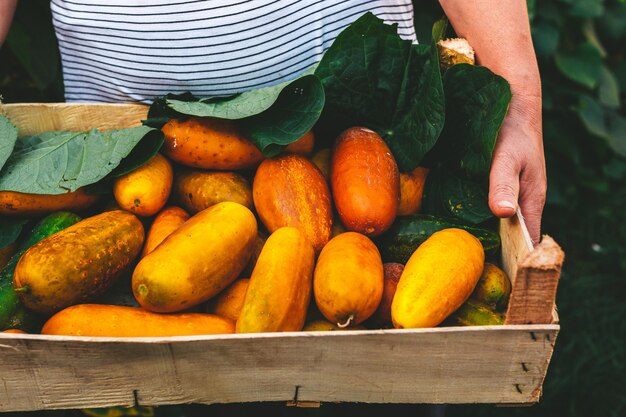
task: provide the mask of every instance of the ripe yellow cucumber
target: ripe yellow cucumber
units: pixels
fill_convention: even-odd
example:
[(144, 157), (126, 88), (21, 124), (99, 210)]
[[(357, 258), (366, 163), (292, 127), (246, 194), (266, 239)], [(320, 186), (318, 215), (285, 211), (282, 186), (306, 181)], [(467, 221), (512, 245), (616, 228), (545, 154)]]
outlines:
[(165, 157), (160, 154), (156, 154), (153, 158), (143, 165), (135, 170), (116, 179), (113, 186), (113, 192), (116, 200), (120, 207), (135, 214), (142, 216), (152, 216), (161, 210), (167, 201), (170, 195), (173, 179), (173, 169), (171, 164)]
[(319, 256), (314, 275), (314, 292), (316, 303), (321, 313), (331, 322), (343, 327), (358, 325), (371, 316), (376, 310), (381, 302), (384, 284), (384, 275), (383, 264), (378, 250), (371, 240), (364, 235), (354, 232), (346, 232), (334, 237), (324, 248)]
[(241, 312), (250, 280), (246, 278), (236, 280), (227, 288), (209, 302), (207, 306), (207, 313), (214, 314), (231, 320), (236, 322)]
[(50, 195), (23, 193), (8, 191), (0, 191), (0, 215), (13, 216), (36, 216), (57, 211), (69, 210), (74, 211), (79, 211), (93, 205), (99, 198), (99, 194), (90, 194), (83, 189), (79, 189), (75, 191), (63, 194)]
[(141, 257), (144, 257), (151, 252), (174, 231), (190, 218), (189, 214), (180, 207), (171, 206), (162, 210), (155, 218), (151, 226), (147, 235)]
[(158, 314), (149, 312), (140, 308), (121, 306), (93, 304), (82, 304), (69, 307), (57, 313), (48, 320), (43, 327), (42, 334), (76, 336), (115, 337), (158, 337), (234, 333), (234, 324), (231, 320), (210, 314), (192, 313), (170, 314)]
[(103, 213), (83, 220), (40, 241), (25, 252), (20, 259), (15, 270), (13, 284), (21, 300), (27, 308), (42, 313), (52, 313), (71, 305), (86, 301), (103, 293), (135, 259), (141, 250), (144, 238), (144, 228), (136, 215), (120, 210)]
[(236, 279), (248, 262), (252, 251), (257, 232), (257, 222), (252, 212), (244, 206), (234, 202), (222, 202), (204, 210), (192, 217), (175, 231), (149, 254), (142, 259), (135, 269), (132, 279), (133, 292), (140, 305), (147, 310), (157, 312), (174, 312), (187, 309), (203, 302), (216, 295)]
[(241, 333), (291, 331), (300, 331), (304, 325), (310, 298), (315, 254), (312, 244), (299, 229), (292, 227), (284, 227), (276, 230), (267, 240), (258, 259), (250, 280), (241, 312), (236, 325), (236, 332)]
[(439, 324), (462, 305), (473, 291), (481, 275), (484, 265), (484, 250), (479, 240), (469, 233), (461, 229), (450, 228), (435, 233), (418, 248), (409, 259), (401, 276), (392, 304), (392, 320), (395, 328), (412, 328), (433, 327)]
[(174, 198), (186, 209), (191, 213), (197, 213), (211, 206), (221, 202), (228, 201), (239, 203), (253, 210), (252, 190), (247, 180), (239, 174), (233, 172), (193, 171), (178, 171), (175, 176), (174, 180), (173, 193)]
[(271, 233), (281, 227), (288, 226), (295, 227), (304, 232), (305, 236), (311, 241), (317, 254), (330, 239), (332, 222), (331, 194), (324, 177), (314, 164), (304, 157), (296, 154), (287, 154), (263, 161), (257, 170), (253, 184), (253, 195), (254, 205), (261, 220)]

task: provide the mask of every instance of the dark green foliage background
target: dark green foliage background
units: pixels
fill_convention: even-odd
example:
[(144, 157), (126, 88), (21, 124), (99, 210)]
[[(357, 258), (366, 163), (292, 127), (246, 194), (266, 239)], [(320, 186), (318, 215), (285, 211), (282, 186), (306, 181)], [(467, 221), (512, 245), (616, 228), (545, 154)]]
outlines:
[[(557, 299), (562, 328), (544, 387), (544, 394), (540, 404), (529, 408), (496, 408), (489, 405), (448, 407), (448, 416), (585, 416), (626, 416), (626, 184), (626, 26), (626, 2), (622, 0), (528, 0), (535, 46), (539, 59), (544, 91), (544, 137), (549, 183), (543, 230), (557, 239), (564, 249), (567, 257)], [(21, 2), (8, 42), (0, 51), (0, 90), (5, 102), (63, 101), (60, 63), (50, 22), (49, 2), (45, 0)], [(291, 415), (326, 416), (346, 414), (363, 415), (419, 415), (415, 406), (324, 405), (317, 410), (291, 409), (266, 404), (159, 409), (169, 415)], [(432, 23), (443, 14), (435, 0), (415, 1), (416, 25), (420, 40), (430, 40)], [(55, 412), (50, 415), (79, 415), (72, 412)]]

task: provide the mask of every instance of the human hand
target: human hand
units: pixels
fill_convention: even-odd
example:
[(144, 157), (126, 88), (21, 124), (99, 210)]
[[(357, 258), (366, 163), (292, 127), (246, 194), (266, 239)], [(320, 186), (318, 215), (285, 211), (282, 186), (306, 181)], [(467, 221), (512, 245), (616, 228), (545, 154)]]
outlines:
[(518, 205), (524, 217), (531, 238), (535, 246), (539, 241), (542, 212), (545, 203), (546, 191), (546, 172), (542, 138), (541, 117), (541, 97), (518, 97), (514, 95), (509, 111), (503, 123), (494, 150), (490, 175), (489, 206), (493, 213), (499, 217), (510, 217), (516, 214)]

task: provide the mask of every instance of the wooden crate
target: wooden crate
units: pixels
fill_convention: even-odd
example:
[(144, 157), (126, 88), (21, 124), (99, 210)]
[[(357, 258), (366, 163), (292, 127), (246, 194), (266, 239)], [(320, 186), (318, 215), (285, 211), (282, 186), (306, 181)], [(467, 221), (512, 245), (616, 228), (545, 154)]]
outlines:
[[(328, 402), (401, 403), (478, 403), (529, 404), (537, 402), (559, 329), (554, 303), (556, 290), (564, 255), (556, 243), (546, 235), (534, 250), (520, 216), (500, 222), (503, 264), (514, 284), (505, 326), (453, 327), (425, 329), (320, 332), (303, 332), (130, 339), (0, 334), (0, 411), (191, 403), (221, 403), (271, 401), (285, 401), (302, 406)], [(75, 130), (116, 128), (137, 125), (146, 115), (146, 107), (138, 105), (27, 104), (0, 106), (0, 110), (26, 135), (48, 130)]]

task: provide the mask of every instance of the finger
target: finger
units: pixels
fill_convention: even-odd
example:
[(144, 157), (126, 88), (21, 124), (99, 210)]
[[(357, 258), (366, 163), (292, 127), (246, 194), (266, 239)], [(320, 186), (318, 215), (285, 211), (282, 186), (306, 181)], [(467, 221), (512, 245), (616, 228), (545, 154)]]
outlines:
[(495, 153), (490, 173), (489, 206), (494, 215), (498, 217), (510, 217), (515, 214), (517, 207), (519, 188), (519, 176), (520, 170), (519, 165), (514, 157), (506, 153)]
[(545, 181), (537, 175), (543, 171), (526, 169), (522, 172), (521, 181), (520, 209), (525, 221), (529, 233), (534, 245), (538, 244), (540, 239), (541, 222), (543, 209), (545, 204), (546, 191)]

